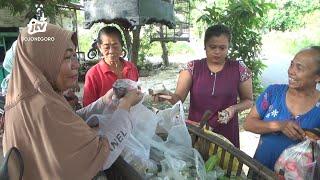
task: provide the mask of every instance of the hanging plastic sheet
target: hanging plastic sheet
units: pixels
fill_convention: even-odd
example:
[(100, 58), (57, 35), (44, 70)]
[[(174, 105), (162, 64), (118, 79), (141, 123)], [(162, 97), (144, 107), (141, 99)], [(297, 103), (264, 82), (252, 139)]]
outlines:
[(173, 28), (175, 23), (174, 16), (173, 2), (169, 1), (161, 0), (88, 0), (84, 2), (85, 16), (85, 28), (90, 28), (93, 24), (97, 22), (111, 23), (115, 23), (125, 28), (131, 28), (138, 25), (143, 25), (153, 23), (161, 23), (165, 24), (171, 28)]

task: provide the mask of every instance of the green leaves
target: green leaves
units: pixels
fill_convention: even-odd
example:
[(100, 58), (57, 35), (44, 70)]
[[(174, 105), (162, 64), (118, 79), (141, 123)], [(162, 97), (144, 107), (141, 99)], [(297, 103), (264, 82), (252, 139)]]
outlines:
[[(28, 17), (26, 18), (29, 18), (35, 15), (36, 11), (35, 5), (40, 2), (38, 1), (40, 0), (9, 0), (11, 1), (5, 0), (0, 0), (0, 8), (6, 8), (10, 10), (12, 14), (13, 15), (22, 14), (23, 12), (27, 12)], [(44, 0), (43, 3), (45, 15), (51, 17), (55, 15), (59, 10), (57, 6), (55, 6), (59, 4), (62, 5), (66, 4), (70, 2), (79, 2), (79, 0)]]
[(298, 29), (299, 28), (305, 24), (307, 19), (303, 17), (315, 11), (316, 11), (320, 9), (320, 1), (308, 0), (300, 1), (302, 0), (287, 0), (286, 2), (281, 4), (279, 2), (277, 10), (271, 11), (270, 13), (270, 17), (267, 21), (267, 26), (271, 29), (282, 31)]

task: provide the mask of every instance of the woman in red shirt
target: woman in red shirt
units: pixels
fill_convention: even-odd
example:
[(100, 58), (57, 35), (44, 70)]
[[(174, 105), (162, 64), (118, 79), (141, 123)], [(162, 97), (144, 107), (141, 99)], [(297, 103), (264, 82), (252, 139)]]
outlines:
[(112, 88), (113, 83), (118, 79), (129, 79), (137, 81), (139, 76), (136, 66), (132, 63), (123, 59), (122, 56), (124, 51), (124, 44), (121, 33), (119, 29), (113, 26), (106, 26), (99, 31), (98, 36), (98, 42), (97, 44), (100, 51), (103, 56), (100, 61), (100, 62), (91, 68), (90, 68), (85, 77), (84, 91), (83, 98), (83, 106), (86, 106), (95, 101), (100, 97), (104, 95), (108, 90)]

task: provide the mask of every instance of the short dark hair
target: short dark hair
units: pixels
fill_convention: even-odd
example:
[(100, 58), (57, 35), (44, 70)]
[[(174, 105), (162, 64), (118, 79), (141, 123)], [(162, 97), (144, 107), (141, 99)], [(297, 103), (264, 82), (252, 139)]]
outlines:
[(125, 47), (124, 41), (123, 40), (122, 35), (119, 29), (114, 26), (107, 26), (103, 27), (103, 28), (99, 30), (97, 40), (98, 44), (102, 44), (101, 35), (106, 35), (113, 34), (117, 35), (118, 38), (120, 42), (122, 47)]
[(230, 29), (226, 26), (222, 24), (216, 24), (218, 25), (209, 26), (211, 27), (207, 28), (206, 32), (205, 32), (204, 45), (205, 46), (207, 42), (208, 42), (210, 38), (214, 36), (217, 37), (221, 35), (225, 35), (228, 39), (229, 43), (231, 43), (232, 35)]
[(122, 47), (122, 50), (124, 53), (123, 57), (125, 57), (127, 53), (127, 52), (124, 41), (123, 40), (122, 35), (119, 29), (114, 26), (107, 26), (103, 27), (103, 28), (99, 30), (98, 34), (97, 41), (98, 44), (102, 44), (101, 35), (108, 35), (112, 34), (117, 35), (118, 38)]
[(71, 39), (76, 48), (78, 47), (78, 37), (76, 33), (74, 32), (71, 37)]

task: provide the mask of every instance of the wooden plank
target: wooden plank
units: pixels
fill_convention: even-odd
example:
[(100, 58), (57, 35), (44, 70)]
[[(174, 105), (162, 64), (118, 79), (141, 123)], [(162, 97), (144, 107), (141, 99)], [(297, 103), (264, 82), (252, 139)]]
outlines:
[(187, 123), (187, 126), (190, 133), (196, 134), (200, 137), (206, 139), (224, 149), (231, 154), (232, 154), (240, 161), (244, 164), (246, 164), (248, 167), (256, 172), (262, 177), (268, 180), (275, 179), (276, 179), (276, 177), (275, 173), (266, 167), (256, 160), (252, 158), (245, 153), (230, 144), (227, 143), (221, 139), (217, 136), (213, 135), (209, 135), (203, 132), (202, 130), (195, 126)]
[(222, 150), (220, 160), (220, 165), (219, 163), (220, 167), (222, 167), (224, 166), (225, 156), (226, 150), (222, 148)]
[(242, 171), (243, 165), (243, 163), (239, 161), (239, 164), (237, 170), (236, 176), (240, 176)]
[(227, 177), (230, 177), (233, 169), (234, 155), (232, 154), (230, 154), (228, 164), (227, 173)]

